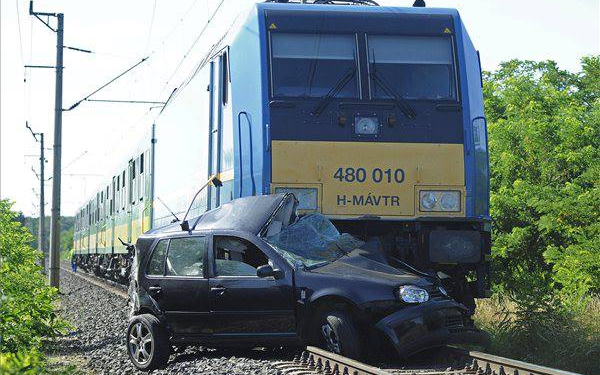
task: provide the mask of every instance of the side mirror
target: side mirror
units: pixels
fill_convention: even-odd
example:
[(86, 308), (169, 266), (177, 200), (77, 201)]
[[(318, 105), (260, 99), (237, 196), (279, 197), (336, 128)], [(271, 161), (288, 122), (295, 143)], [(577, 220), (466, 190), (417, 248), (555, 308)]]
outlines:
[(277, 269), (273, 269), (272, 266), (267, 264), (268, 265), (263, 265), (258, 267), (256, 271), (257, 276), (261, 278), (269, 277), (271, 276), (275, 278), (275, 279), (279, 279), (283, 277), (283, 273), (282, 271)]

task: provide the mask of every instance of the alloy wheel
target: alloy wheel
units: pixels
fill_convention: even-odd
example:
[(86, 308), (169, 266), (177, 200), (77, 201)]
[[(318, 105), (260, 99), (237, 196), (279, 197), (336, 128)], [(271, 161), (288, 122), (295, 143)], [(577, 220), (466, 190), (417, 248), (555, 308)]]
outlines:
[(151, 358), (154, 347), (153, 337), (152, 334), (146, 325), (141, 322), (137, 322), (130, 331), (129, 336), (129, 345), (128, 345), (131, 356), (139, 365), (145, 365)]

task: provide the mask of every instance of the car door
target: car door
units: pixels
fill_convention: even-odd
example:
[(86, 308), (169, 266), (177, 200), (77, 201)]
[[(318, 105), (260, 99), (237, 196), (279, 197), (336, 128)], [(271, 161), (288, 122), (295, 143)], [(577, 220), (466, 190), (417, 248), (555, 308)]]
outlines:
[(145, 288), (164, 314), (168, 324), (175, 334), (191, 334), (198, 335), (209, 334), (207, 321), (209, 312), (209, 293), (208, 280), (206, 276), (207, 248), (207, 241), (205, 236), (195, 235), (189, 235), (178, 237), (162, 239), (156, 244), (147, 264), (146, 273), (146, 284)]
[[(285, 270), (282, 264), (277, 264), (274, 259), (270, 259), (266, 252), (249, 239), (236, 236), (214, 234), (212, 239), (209, 256), (210, 271), (209, 275), (211, 327), (215, 338), (226, 336), (232, 337), (266, 335), (295, 336), (296, 330), (292, 276), (291, 269)], [(259, 278), (256, 274), (256, 268), (269, 263), (275, 269), (283, 270), (282, 278), (267, 277)]]

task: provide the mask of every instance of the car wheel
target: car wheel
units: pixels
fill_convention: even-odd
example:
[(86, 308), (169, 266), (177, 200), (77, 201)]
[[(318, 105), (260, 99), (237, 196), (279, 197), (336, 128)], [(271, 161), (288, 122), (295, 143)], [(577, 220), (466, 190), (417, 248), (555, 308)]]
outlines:
[(332, 310), (324, 313), (321, 318), (319, 324), (321, 347), (334, 353), (347, 357), (355, 359), (360, 359), (362, 354), (359, 338), (356, 330), (348, 313), (338, 310)]
[(149, 314), (136, 315), (131, 319), (127, 331), (127, 342), (128, 354), (132, 362), (138, 369), (148, 371), (166, 366), (171, 350), (170, 348), (168, 334), (157, 318)]

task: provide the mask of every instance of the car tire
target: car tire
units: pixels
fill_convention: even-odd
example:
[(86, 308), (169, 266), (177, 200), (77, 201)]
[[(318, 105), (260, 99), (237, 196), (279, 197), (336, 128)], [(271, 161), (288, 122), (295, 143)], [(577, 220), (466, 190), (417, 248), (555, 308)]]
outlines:
[(318, 325), (320, 346), (324, 349), (346, 357), (358, 360), (362, 358), (362, 350), (358, 334), (356, 329), (349, 314), (340, 310), (329, 310), (322, 314)]
[(161, 323), (155, 316), (148, 314), (141, 314), (133, 317), (130, 321), (127, 330), (126, 342), (128, 355), (134, 366), (143, 371), (150, 371), (158, 368), (162, 368), (167, 364), (171, 351), (168, 333)]

